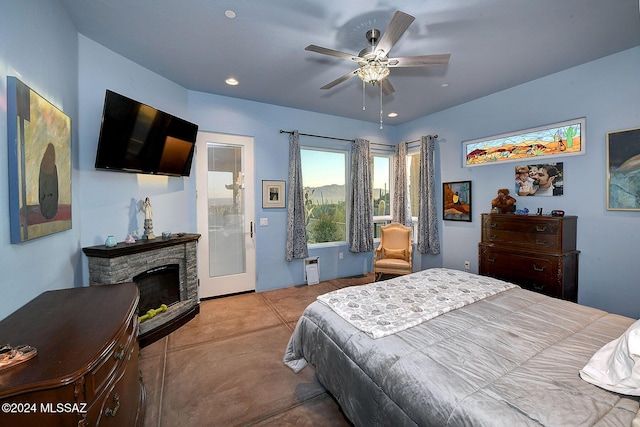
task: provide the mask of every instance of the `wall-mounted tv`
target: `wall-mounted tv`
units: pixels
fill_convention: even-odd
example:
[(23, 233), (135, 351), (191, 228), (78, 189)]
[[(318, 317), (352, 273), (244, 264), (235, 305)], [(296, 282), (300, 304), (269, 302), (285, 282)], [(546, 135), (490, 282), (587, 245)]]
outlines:
[(96, 169), (104, 169), (140, 173), (175, 176), (189, 176), (193, 157), (198, 126), (187, 121), (111, 91), (106, 90), (104, 106), (95, 165)]

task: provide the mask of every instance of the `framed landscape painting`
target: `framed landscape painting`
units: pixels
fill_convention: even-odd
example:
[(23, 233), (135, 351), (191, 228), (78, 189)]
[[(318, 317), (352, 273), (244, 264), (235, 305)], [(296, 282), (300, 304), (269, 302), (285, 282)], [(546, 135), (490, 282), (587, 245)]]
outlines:
[(11, 243), (19, 243), (65, 230), (71, 229), (71, 121), (68, 116), (15, 77), (7, 77), (8, 154), (10, 230)]
[(472, 167), (511, 162), (547, 163), (549, 158), (554, 158), (566, 156), (585, 154), (585, 118), (571, 120), (480, 139), (463, 142), (463, 167)]
[(621, 210), (640, 211), (640, 128), (611, 132), (607, 133), (607, 210)]
[(458, 182), (451, 182), (443, 183), (443, 219), (446, 220), (472, 222), (472, 202), (471, 204), (472, 192), (471, 181), (460, 181)]

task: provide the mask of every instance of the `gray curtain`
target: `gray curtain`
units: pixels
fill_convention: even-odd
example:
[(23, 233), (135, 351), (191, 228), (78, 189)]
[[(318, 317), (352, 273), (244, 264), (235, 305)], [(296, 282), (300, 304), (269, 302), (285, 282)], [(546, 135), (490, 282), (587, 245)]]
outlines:
[(437, 219), (436, 195), (435, 180), (435, 143), (433, 137), (430, 135), (421, 137), (420, 147), (419, 198), (419, 208), (417, 234), (418, 232), (417, 249), (419, 253), (428, 254), (440, 254), (440, 248)]
[(407, 170), (406, 166), (407, 152), (407, 145), (405, 142), (401, 142), (396, 145), (394, 189), (392, 208), (392, 221), (408, 226), (412, 225), (411, 214), (408, 191), (407, 180)]
[(287, 234), (285, 259), (290, 262), (295, 258), (306, 258), (308, 255), (306, 229), (304, 202), (299, 139), (298, 131), (294, 130), (290, 135), (289, 140), (289, 173), (288, 178), (289, 184), (287, 202)]
[(349, 243), (349, 250), (352, 252), (367, 252), (373, 250), (372, 189), (370, 163), (370, 145), (368, 140), (357, 138), (352, 144), (351, 187), (350, 212), (348, 237)]

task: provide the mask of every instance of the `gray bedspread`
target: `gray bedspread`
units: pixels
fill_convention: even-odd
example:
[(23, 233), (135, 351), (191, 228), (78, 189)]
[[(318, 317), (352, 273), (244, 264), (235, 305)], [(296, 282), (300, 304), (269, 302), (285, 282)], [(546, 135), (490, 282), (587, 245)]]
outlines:
[(309, 363), (314, 366), (319, 380), (335, 397), (350, 420), (357, 426), (509, 426), (630, 426), (639, 408), (638, 398), (624, 396), (601, 389), (580, 379), (578, 372), (603, 345), (624, 333), (635, 320), (517, 288), (509, 290), (442, 315), (416, 326), (383, 338), (373, 339), (351, 325), (322, 303), (316, 301), (307, 308), (298, 323), (286, 349), (284, 362), (297, 373)]

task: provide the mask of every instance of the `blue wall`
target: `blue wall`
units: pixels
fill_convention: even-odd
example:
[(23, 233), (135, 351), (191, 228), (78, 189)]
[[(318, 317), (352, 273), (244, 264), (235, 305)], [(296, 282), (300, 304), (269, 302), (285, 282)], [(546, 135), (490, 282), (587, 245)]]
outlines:
[(606, 132), (640, 127), (640, 83), (638, 78), (640, 67), (640, 48), (635, 48), (437, 113), (398, 127), (399, 139), (412, 139), (427, 132), (439, 134), (440, 181), (472, 180), (473, 193), (473, 221), (469, 223), (442, 221), (443, 266), (462, 270), (465, 259), (471, 261), (472, 271), (478, 272), (477, 242), (480, 238), (480, 213), (489, 211), (498, 188), (513, 188), (514, 163), (470, 168), (462, 168), (462, 142), (469, 140), (586, 116), (586, 155), (554, 159), (564, 162), (564, 195), (560, 197), (517, 197), (517, 206), (535, 212), (539, 206), (547, 213), (553, 209), (563, 209), (569, 214), (578, 216), (579, 282), (578, 302), (633, 317), (640, 318), (640, 268), (639, 212), (606, 211)]
[[(442, 181), (471, 179), (474, 183), (474, 217), (471, 223), (440, 222), (442, 255), (416, 257), (416, 268), (444, 265), (461, 270), (464, 260), (470, 260), (476, 272), (480, 213), (487, 210), (497, 188), (512, 185), (512, 165), (499, 165), (468, 169), (461, 168), (461, 141), (583, 116), (587, 117), (587, 155), (565, 159), (565, 197), (546, 200), (534, 199), (528, 207), (560, 208), (579, 216), (580, 281), (579, 302), (635, 317), (640, 315), (637, 305), (639, 267), (634, 262), (640, 247), (633, 233), (637, 227), (638, 213), (605, 211), (605, 132), (640, 126), (640, 88), (634, 74), (640, 67), (640, 48), (633, 49), (396, 127), (386, 125), (381, 132), (377, 124), (190, 91), (79, 35), (63, 9), (56, 1), (37, 0), (11, 3), (0, 17), (0, 63), (2, 99), (6, 99), (6, 75), (16, 76), (68, 114), (73, 124), (73, 229), (16, 246), (9, 243), (7, 174), (0, 174), (0, 200), (5, 214), (0, 216), (0, 265), (3, 276), (0, 286), (0, 319), (45, 290), (88, 284), (87, 262), (80, 248), (103, 243), (109, 233), (121, 240), (133, 229), (141, 230), (143, 216), (135, 207), (147, 195), (153, 200), (155, 229), (196, 231), (195, 178), (159, 177), (98, 171), (93, 166), (105, 89), (114, 90), (199, 124), (202, 130), (255, 137), (255, 185), (258, 190), (263, 179), (287, 179), (287, 134), (279, 134), (279, 128), (346, 138), (363, 137), (380, 144), (415, 139), (424, 134), (439, 133), (437, 162)], [(269, 218), (269, 226), (256, 228), (258, 291), (304, 283), (301, 261), (284, 262), (285, 210), (261, 210), (260, 191), (256, 191), (256, 218)], [(321, 280), (363, 273), (371, 269), (371, 254), (350, 254), (344, 244), (309, 250), (311, 255), (321, 256)], [(0, 118), (0, 165), (7, 162), (6, 104)], [(337, 148), (349, 146), (340, 142), (302, 137), (302, 144)], [(345, 260), (338, 260), (338, 252), (344, 252)]]
[[(394, 128), (386, 125), (382, 132), (377, 124), (353, 120), (226, 97), (195, 92), (190, 92), (190, 103), (191, 119), (200, 125), (200, 129), (214, 132), (254, 136), (256, 223), (261, 218), (269, 219), (269, 227), (256, 227), (257, 290), (266, 290), (305, 283), (302, 259), (286, 262), (284, 258), (287, 214), (285, 209), (262, 209), (261, 194), (261, 180), (288, 180), (288, 133), (279, 134), (279, 129), (290, 130), (297, 129), (301, 132), (350, 139), (356, 137), (366, 138), (373, 142), (389, 144), (394, 140)], [(349, 252), (346, 244), (337, 244), (309, 250), (309, 256), (320, 256), (320, 279), (324, 280), (361, 274), (371, 271), (372, 253), (354, 254)], [(350, 144), (346, 142), (301, 136), (300, 145), (315, 146), (337, 149), (350, 149)], [(344, 260), (339, 260), (339, 252), (344, 252)]]
[[(46, 290), (78, 286), (82, 283), (80, 242), (81, 228), (78, 191), (78, 161), (77, 152), (78, 142), (78, 35), (66, 12), (57, 1), (42, 0), (23, 2), (11, 2), (10, 6), (4, 4), (0, 17), (0, 119), (0, 319), (12, 312)], [(7, 169), (8, 159), (7, 136), (7, 75), (16, 77), (69, 116), (72, 124), (72, 229), (19, 244), (10, 244), (8, 193), (9, 187)]]

